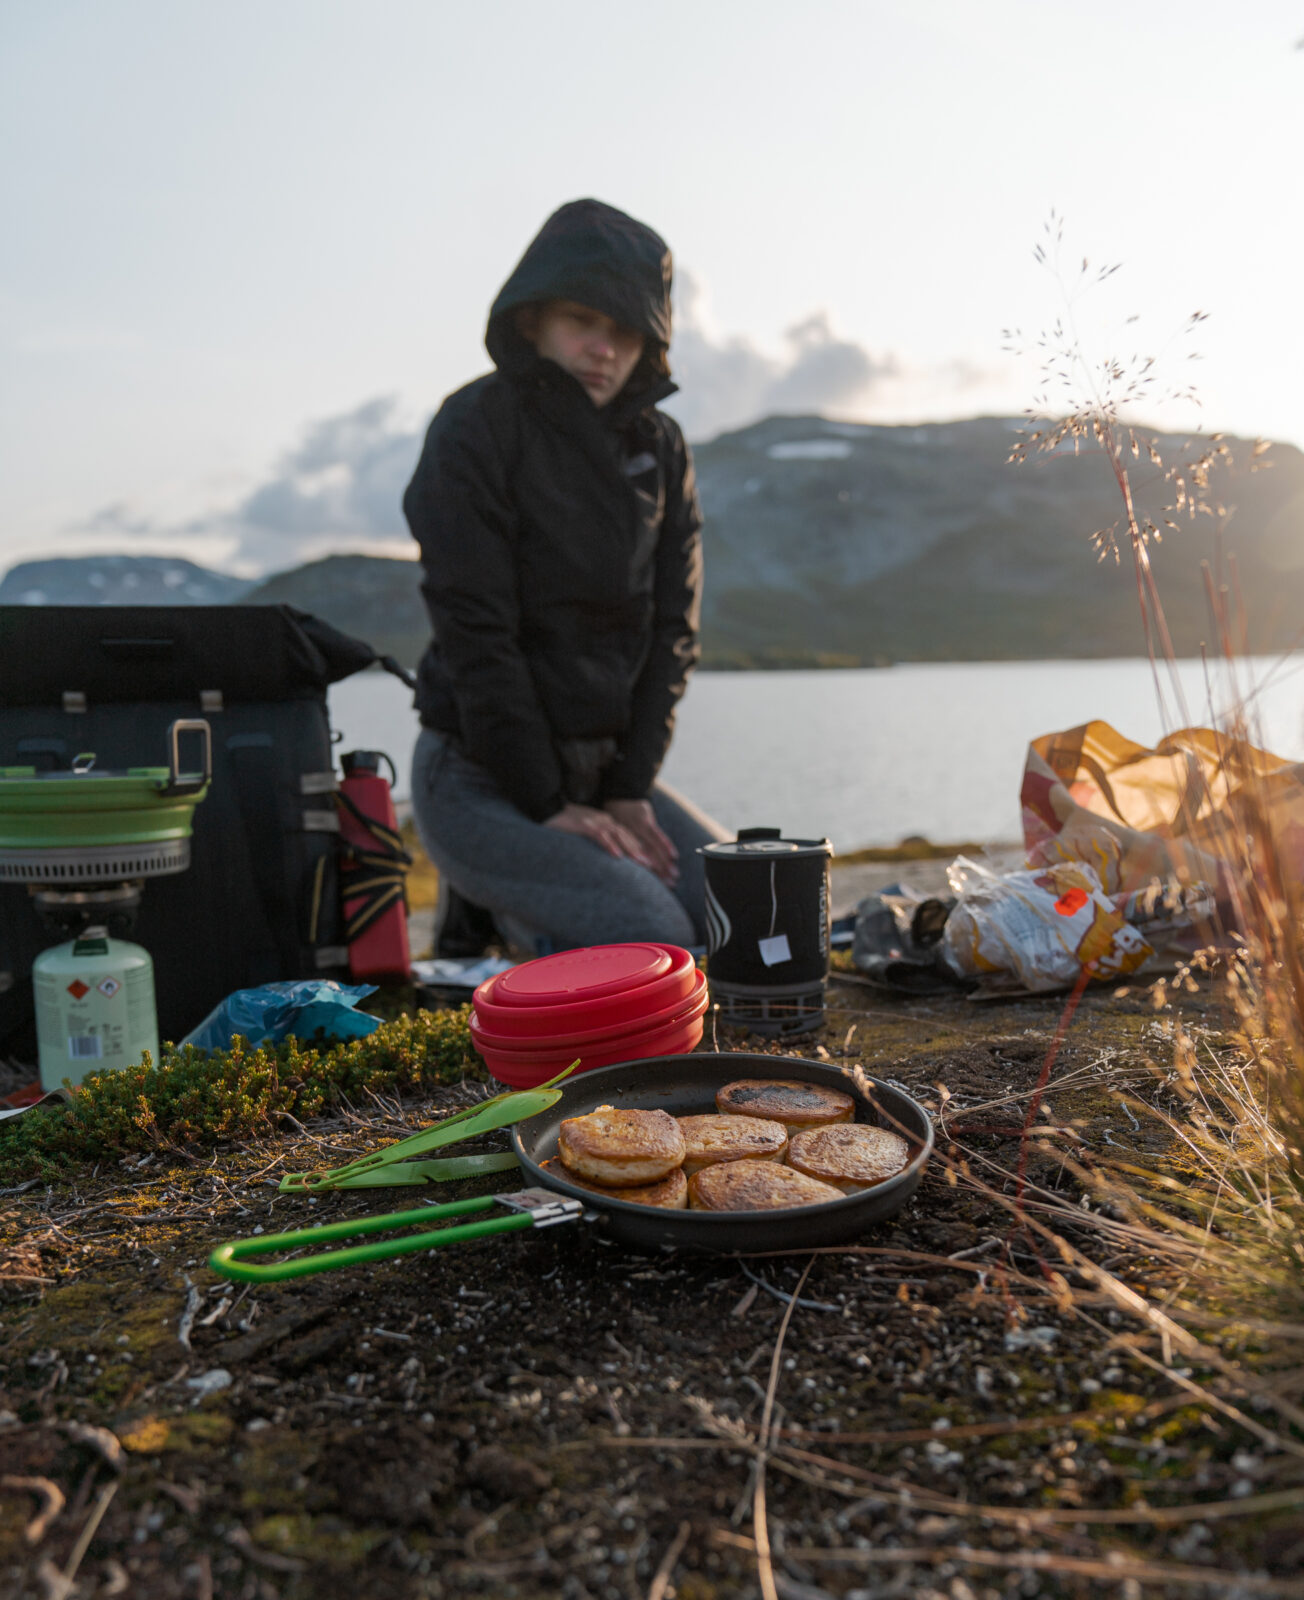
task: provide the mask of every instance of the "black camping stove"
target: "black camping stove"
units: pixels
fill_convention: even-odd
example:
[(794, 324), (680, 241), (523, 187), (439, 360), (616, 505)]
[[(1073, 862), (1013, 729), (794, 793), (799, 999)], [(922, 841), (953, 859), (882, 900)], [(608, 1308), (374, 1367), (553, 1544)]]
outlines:
[(735, 841), (704, 845), (708, 980), (721, 1019), (762, 1035), (785, 1036), (809, 1032), (823, 1025), (830, 944), (829, 863), (833, 849), (827, 840), (784, 840), (778, 828), (741, 829)]

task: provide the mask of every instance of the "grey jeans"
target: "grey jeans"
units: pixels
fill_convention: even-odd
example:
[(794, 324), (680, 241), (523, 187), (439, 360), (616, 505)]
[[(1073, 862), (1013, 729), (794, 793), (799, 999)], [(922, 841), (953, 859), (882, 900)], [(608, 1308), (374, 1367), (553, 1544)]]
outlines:
[(673, 890), (634, 861), (612, 857), (592, 841), (531, 821), (503, 795), (488, 772), (466, 758), (444, 734), (423, 729), (414, 752), (412, 775), (413, 812), (423, 846), (439, 870), (463, 897), (490, 910), (507, 933), (537, 946), (544, 939), (561, 948), (645, 940), (687, 946), (704, 944), (703, 865), (697, 847), (731, 837), (717, 824), (662, 784), (649, 795), (658, 822), (679, 851), (680, 880)]

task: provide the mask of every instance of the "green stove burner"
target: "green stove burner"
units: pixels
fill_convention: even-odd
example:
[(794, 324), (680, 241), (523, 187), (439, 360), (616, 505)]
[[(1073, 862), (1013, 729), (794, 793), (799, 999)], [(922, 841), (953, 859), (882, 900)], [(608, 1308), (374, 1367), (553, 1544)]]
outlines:
[[(43, 772), (27, 767), (0, 767), (0, 881), (40, 884), (100, 884), (180, 872), (189, 865), (193, 810), (206, 793), (211, 776), (211, 731), (205, 720), (179, 720), (168, 728), (170, 766), (112, 771), (96, 770), (94, 754), (78, 755), (70, 771)], [(185, 731), (203, 735), (203, 772), (184, 774), (180, 771), (179, 742)]]

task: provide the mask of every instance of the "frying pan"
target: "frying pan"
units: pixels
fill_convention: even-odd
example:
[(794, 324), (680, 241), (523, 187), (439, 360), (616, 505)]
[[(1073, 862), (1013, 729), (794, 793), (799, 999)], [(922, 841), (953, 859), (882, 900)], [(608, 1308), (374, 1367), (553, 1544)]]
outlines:
[[(930, 1120), (921, 1106), (902, 1090), (868, 1077), (872, 1100), (861, 1094), (849, 1073), (820, 1062), (765, 1054), (703, 1053), (658, 1057), (591, 1070), (564, 1082), (560, 1099), (548, 1110), (511, 1128), (512, 1148), (532, 1183), (582, 1200), (612, 1238), (642, 1249), (680, 1248), (708, 1252), (761, 1251), (843, 1243), (902, 1208), (916, 1191), (934, 1142)], [(586, 1114), (605, 1104), (622, 1109), (662, 1109), (677, 1117), (715, 1111), (715, 1093), (730, 1082), (746, 1078), (800, 1080), (850, 1093), (855, 1101), (854, 1121), (890, 1127), (910, 1140), (912, 1156), (904, 1169), (883, 1182), (834, 1202), (771, 1211), (716, 1213), (693, 1210), (661, 1210), (599, 1195), (542, 1168), (541, 1162), (556, 1156), (561, 1120)]]
[[(583, 1219), (622, 1243), (644, 1250), (680, 1249), (709, 1253), (744, 1253), (843, 1244), (904, 1207), (916, 1191), (934, 1145), (929, 1115), (905, 1091), (865, 1074), (866, 1095), (848, 1072), (827, 1064), (800, 1058), (738, 1052), (685, 1054), (651, 1058), (594, 1069), (563, 1082), (555, 1104), (511, 1128), (512, 1149), (531, 1186), (517, 1194), (488, 1196), (224, 1244), (212, 1253), (210, 1265), (223, 1275), (249, 1281), (276, 1281), (530, 1227)], [(653, 1208), (594, 1193), (541, 1166), (557, 1154), (561, 1121), (608, 1105), (624, 1109), (661, 1109), (678, 1116), (712, 1112), (716, 1092), (730, 1082), (745, 1078), (798, 1080), (840, 1090), (853, 1096), (855, 1121), (888, 1127), (909, 1139), (911, 1156), (903, 1170), (868, 1189), (815, 1205), (754, 1212), (717, 1213)], [(265, 1265), (255, 1265), (246, 1258), (370, 1233), (429, 1225), (435, 1219), (471, 1215), (504, 1206), (511, 1214)]]

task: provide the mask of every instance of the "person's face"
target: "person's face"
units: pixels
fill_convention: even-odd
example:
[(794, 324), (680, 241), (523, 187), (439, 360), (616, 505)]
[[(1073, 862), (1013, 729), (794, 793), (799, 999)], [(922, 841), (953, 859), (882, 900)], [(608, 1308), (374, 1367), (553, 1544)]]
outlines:
[(643, 353), (644, 336), (596, 310), (572, 301), (551, 301), (538, 308), (524, 329), (540, 356), (552, 360), (581, 383), (596, 407), (602, 408), (621, 392)]

